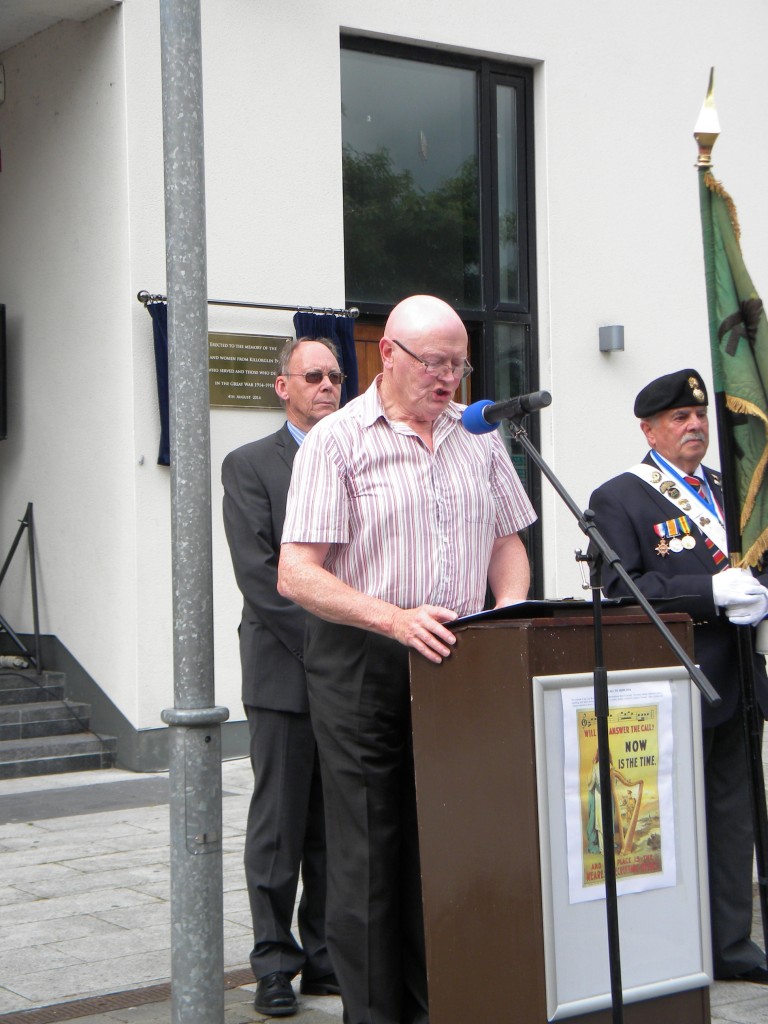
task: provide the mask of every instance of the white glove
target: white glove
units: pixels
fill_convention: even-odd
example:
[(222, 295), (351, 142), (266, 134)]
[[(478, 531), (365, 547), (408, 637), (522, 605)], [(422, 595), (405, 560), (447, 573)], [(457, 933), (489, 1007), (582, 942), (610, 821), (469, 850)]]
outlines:
[(745, 569), (729, 568), (713, 577), (713, 597), (716, 605), (725, 609), (730, 622), (739, 625), (753, 625), (762, 620), (768, 613), (768, 590)]
[(756, 625), (763, 620), (768, 613), (768, 590), (763, 587), (763, 593), (755, 596), (754, 600), (747, 604), (734, 605), (726, 609), (726, 614), (730, 622), (737, 625)]
[(718, 606), (724, 608), (747, 603), (763, 589), (762, 585), (746, 569), (736, 568), (728, 568), (712, 577), (712, 584), (714, 603)]

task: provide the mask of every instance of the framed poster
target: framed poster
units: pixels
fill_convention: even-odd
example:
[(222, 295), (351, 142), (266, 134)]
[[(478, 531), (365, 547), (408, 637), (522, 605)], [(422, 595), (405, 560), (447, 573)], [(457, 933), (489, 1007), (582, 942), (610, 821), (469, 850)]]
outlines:
[(642, 1000), (709, 985), (712, 974), (706, 868), (706, 840), (699, 694), (683, 667), (609, 672), (609, 737), (614, 814), (613, 829), (596, 819), (594, 778), (596, 738), (592, 673), (533, 677), (533, 686), (547, 1005), (548, 1019), (555, 1020), (611, 1007), (611, 997), (605, 898), (602, 877), (602, 847), (613, 838), (616, 857), (621, 972), (625, 1003)]

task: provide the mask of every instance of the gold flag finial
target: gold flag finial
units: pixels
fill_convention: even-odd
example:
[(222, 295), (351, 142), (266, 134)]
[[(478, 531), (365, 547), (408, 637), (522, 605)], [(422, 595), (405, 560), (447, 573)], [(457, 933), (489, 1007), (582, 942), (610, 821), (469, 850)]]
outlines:
[(714, 101), (714, 66), (710, 71), (709, 84), (707, 94), (699, 115), (694, 131), (694, 137), (698, 144), (699, 156), (696, 167), (709, 167), (711, 163), (711, 152), (720, 132), (719, 121)]

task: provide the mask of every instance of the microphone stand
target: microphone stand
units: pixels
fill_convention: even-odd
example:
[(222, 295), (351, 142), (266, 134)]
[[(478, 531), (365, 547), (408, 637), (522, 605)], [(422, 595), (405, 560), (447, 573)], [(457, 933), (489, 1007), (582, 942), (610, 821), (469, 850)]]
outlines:
[(603, 564), (609, 564), (625, 584), (660, 633), (710, 705), (716, 708), (722, 701), (704, 674), (693, 662), (622, 565), (619, 556), (612, 550), (596, 527), (592, 510), (581, 511), (532, 443), (522, 425), (522, 420), (526, 413), (522, 411), (509, 419), (511, 437), (520, 444), (551, 484), (575, 518), (581, 530), (590, 540), (587, 555), (577, 552), (577, 560), (589, 563), (593, 606), (595, 663), (593, 675), (594, 697), (597, 729), (600, 792), (603, 827), (603, 844), (607, 929), (613, 1024), (624, 1024), (614, 838), (614, 812), (611, 787), (611, 770), (608, 723), (609, 707), (607, 673), (604, 663), (601, 595)]

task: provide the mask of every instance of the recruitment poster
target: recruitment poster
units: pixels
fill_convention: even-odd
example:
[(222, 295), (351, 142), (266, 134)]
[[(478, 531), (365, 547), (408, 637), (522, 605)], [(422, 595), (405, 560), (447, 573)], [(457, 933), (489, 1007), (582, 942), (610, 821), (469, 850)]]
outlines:
[(563, 689), (564, 773), (570, 902), (575, 903), (604, 897), (604, 855), (608, 843), (613, 843), (618, 894), (636, 892), (676, 885), (673, 791), (673, 745), (671, 691), (669, 682), (654, 682), (609, 687), (609, 731), (612, 822), (604, 823), (601, 802), (597, 730), (592, 687)]

